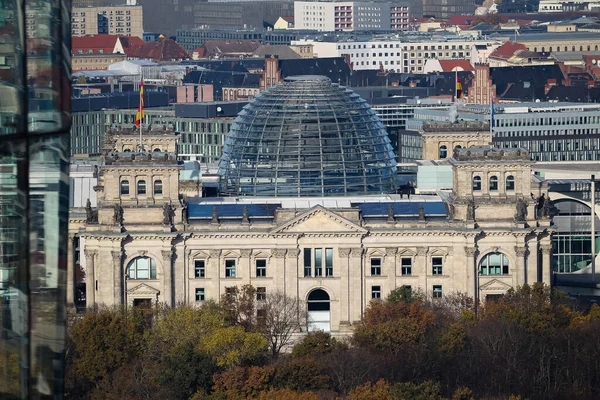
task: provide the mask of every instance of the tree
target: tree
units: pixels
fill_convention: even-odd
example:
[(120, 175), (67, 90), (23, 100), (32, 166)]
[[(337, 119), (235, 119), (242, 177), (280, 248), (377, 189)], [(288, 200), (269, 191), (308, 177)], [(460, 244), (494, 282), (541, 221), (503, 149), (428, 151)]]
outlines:
[(398, 287), (391, 291), (387, 298), (386, 297), (386, 302), (390, 303), (407, 302), (405, 303), (419, 302), (423, 302), (426, 296), (421, 289), (412, 289), (410, 286), (403, 285)]
[(258, 326), (258, 330), (269, 343), (272, 357), (277, 358), (284, 347), (290, 344), (294, 333), (300, 331), (301, 327), (306, 325), (307, 319), (306, 312), (297, 299), (287, 296), (281, 292), (277, 291), (267, 295), (265, 300), (258, 305), (261, 315)]
[(349, 400), (393, 400), (391, 393), (391, 388), (388, 382), (382, 379), (373, 385), (370, 381), (362, 385), (357, 387), (351, 392), (347, 398)]
[(247, 331), (253, 331), (255, 327), (256, 317), (256, 289), (251, 285), (246, 284), (240, 288), (236, 286), (226, 288), (226, 293), (221, 296), (220, 305), (228, 313), (231, 323), (242, 326)]
[(295, 357), (314, 356), (319, 355), (328, 354), (334, 351), (347, 349), (349, 347), (345, 344), (332, 337), (330, 333), (321, 331), (316, 331), (314, 332), (310, 332), (294, 345), (292, 352), (292, 356)]
[(230, 370), (238, 366), (258, 361), (264, 356), (268, 346), (267, 342), (260, 334), (249, 332), (245, 332), (243, 328), (238, 326), (219, 328), (204, 336), (201, 341), (200, 350), (205, 351), (212, 356), (215, 361), (217, 366)]
[(287, 388), (300, 391), (309, 390), (330, 389), (330, 380), (324, 370), (322, 364), (310, 357), (292, 359), (284, 363), (278, 365), (276, 369), (274, 384), (277, 387)]

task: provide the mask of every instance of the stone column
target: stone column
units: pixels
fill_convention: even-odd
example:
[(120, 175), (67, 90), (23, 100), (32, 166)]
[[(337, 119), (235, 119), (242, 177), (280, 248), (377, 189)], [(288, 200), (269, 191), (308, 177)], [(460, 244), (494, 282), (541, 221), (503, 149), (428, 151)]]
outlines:
[(94, 307), (95, 303), (96, 281), (95, 278), (95, 262), (98, 253), (97, 250), (89, 250), (85, 249), (86, 265), (86, 308), (90, 309), (90, 308)]
[(68, 245), (67, 266), (66, 275), (67, 273), (66, 286), (66, 293), (67, 305), (73, 305), (75, 300), (74, 295), (75, 286), (74, 279), (75, 272), (74, 269), (74, 245), (75, 234), (68, 234)]
[(397, 248), (386, 248), (386, 254), (384, 260), (383, 270), (384, 270), (383, 274), (387, 277), (386, 282), (386, 286), (385, 291), (382, 290), (381, 298), (385, 298), (396, 286), (396, 258)]
[(363, 262), (362, 258), (363, 250), (362, 248), (351, 248), (350, 253), (349, 264), (348, 268), (349, 272), (349, 317), (351, 322), (353, 323), (361, 320), (362, 316), (364, 301), (364, 283)]
[(111, 251), (111, 253), (113, 264), (113, 279), (114, 289), (113, 300), (113, 304), (117, 305), (123, 303), (122, 292), (123, 294), (123, 284), (124, 274), (121, 267), (122, 255), (121, 250), (114, 250), (116, 251)]
[(284, 293), (286, 293), (285, 283), (286, 272), (286, 262), (285, 258), (287, 253), (286, 249), (275, 248), (271, 250), (271, 257), (268, 261), (267, 272), (267, 276), (273, 278), (274, 288), (283, 288)]
[(515, 246), (515, 252), (517, 259), (517, 263), (516, 268), (514, 272), (515, 276), (513, 279), (513, 287), (520, 286), (526, 283), (526, 273), (527, 275), (525, 259), (528, 253), (527, 247), (523, 246)]
[(242, 284), (250, 284), (253, 276), (255, 276), (255, 271), (251, 271), (254, 267), (251, 262), (252, 249), (240, 249), (240, 255), (239, 266), (238, 271), (236, 271), (238, 277), (242, 279)]
[(465, 246), (464, 248), (466, 260), (467, 284), (467, 294), (473, 297), (474, 301), (477, 302), (479, 295), (479, 272), (475, 257), (477, 252), (477, 248), (473, 246)]
[[(207, 261), (206, 270), (205, 274), (206, 278), (211, 280), (215, 283), (212, 286), (217, 288), (217, 293), (213, 293), (210, 295), (215, 296), (213, 300), (220, 301), (221, 291), (220, 283), (221, 281), (220, 260), (221, 250), (214, 249), (210, 250), (209, 257)], [(188, 293), (188, 297), (192, 296), (192, 293)], [(190, 300), (194, 302), (194, 299)], [(224, 271), (223, 274), (224, 277)]]
[(338, 248), (340, 287), (340, 294), (339, 298), (340, 304), (340, 326), (349, 326), (351, 321), (350, 316), (350, 309), (351, 305), (350, 294), (351, 291), (350, 286), (350, 280), (349, 257), (351, 252), (351, 248)]
[(428, 247), (417, 247), (417, 254), (415, 258), (415, 271), (418, 275), (418, 279), (419, 285), (422, 291), (427, 295), (430, 291), (427, 286), (428, 269), (427, 262), (427, 255)]
[(548, 285), (551, 285), (552, 271), (551, 259), (552, 245), (550, 244), (541, 244), (540, 248), (542, 252), (542, 282)]
[(163, 258), (163, 264), (164, 270), (163, 279), (164, 301), (168, 306), (172, 306), (173, 302), (172, 295), (172, 265), (173, 249), (163, 250), (162, 249), (161, 254)]
[(538, 242), (532, 242), (533, 246), (532, 249), (530, 245), (529, 255), (527, 259), (526, 284), (531, 285), (538, 281)]

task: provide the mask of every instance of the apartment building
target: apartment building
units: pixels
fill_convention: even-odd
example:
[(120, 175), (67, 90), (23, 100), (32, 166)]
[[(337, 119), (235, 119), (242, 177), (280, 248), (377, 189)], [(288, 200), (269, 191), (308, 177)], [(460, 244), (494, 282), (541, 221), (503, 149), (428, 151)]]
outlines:
[(371, 1), (367, 2), (321, 2), (295, 1), (294, 6), (295, 29), (304, 30), (331, 31), (374, 31), (405, 30), (409, 29), (409, 3), (395, 1), (388, 3)]
[(121, 6), (91, 7), (73, 7), (71, 21), (71, 26), (72, 36), (81, 36), (95, 34), (107, 34), (123, 36), (133, 36), (142, 37), (144, 32), (143, 25), (143, 7), (136, 5), (125, 5)]

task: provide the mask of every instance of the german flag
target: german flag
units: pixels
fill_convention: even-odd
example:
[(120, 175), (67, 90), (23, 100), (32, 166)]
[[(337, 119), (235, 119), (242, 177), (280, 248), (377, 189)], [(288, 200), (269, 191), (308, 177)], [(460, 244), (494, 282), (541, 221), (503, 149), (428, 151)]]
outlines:
[(458, 100), (462, 100), (463, 98), (463, 94), (462, 85), (459, 78), (458, 74), (456, 74), (456, 99)]
[(140, 82), (140, 98), (137, 115), (136, 114), (135, 127), (139, 127), (145, 115), (144, 112), (144, 91), (143, 78)]

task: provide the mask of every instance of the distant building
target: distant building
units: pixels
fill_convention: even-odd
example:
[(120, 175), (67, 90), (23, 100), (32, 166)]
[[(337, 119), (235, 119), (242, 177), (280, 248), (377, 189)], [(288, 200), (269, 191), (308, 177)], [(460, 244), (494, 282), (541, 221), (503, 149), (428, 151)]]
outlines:
[(72, 36), (94, 35), (99, 34), (105, 34), (142, 37), (144, 30), (143, 12), (142, 6), (136, 5), (125, 5), (121, 6), (85, 7), (73, 7), (71, 17), (71, 26)]
[(422, 12), (423, 17), (432, 17), (440, 19), (450, 19), (451, 16), (458, 15), (473, 15), (477, 6), (475, 4), (475, 0), (448, 0), (444, 1), (434, 0), (422, 0), (423, 5)]
[(337, 2), (315, 1), (294, 1), (294, 25), (296, 29), (324, 31), (369, 31), (408, 30), (409, 26), (410, 7), (408, 2), (397, 2), (355, 1)]
[(226, 40), (256, 40), (263, 44), (282, 45), (288, 45), (303, 35), (296, 31), (269, 31), (262, 29), (251, 30), (247, 29), (243, 30), (223, 29), (179, 29), (177, 32), (177, 42), (188, 51), (194, 51), (203, 45), (206, 41), (213, 40), (221, 41)]
[(294, 27), (294, 17), (288, 17), (290, 16), (286, 17), (280, 17), (275, 23), (273, 27), (274, 29), (278, 30), (282, 30), (293, 29)]
[(294, 16), (294, 4), (292, 0), (265, 1), (208, 2), (196, 2), (193, 7), (193, 22), (195, 27), (210, 29), (263, 29), (267, 27), (272, 27), (282, 15), (289, 16)]

